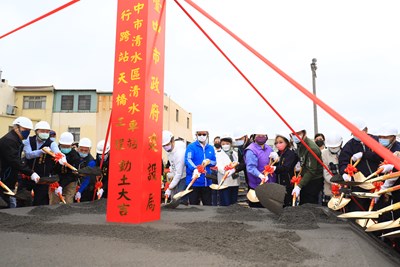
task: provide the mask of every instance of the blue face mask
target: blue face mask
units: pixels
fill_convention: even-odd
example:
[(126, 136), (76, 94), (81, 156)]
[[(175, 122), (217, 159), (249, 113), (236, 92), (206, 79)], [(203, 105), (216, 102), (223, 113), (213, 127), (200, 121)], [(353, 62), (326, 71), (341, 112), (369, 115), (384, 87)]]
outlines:
[(23, 140), (28, 138), (30, 133), (30, 130), (23, 130), (25, 131), (20, 131), (21, 134), (23, 138)]
[(79, 152), (80, 157), (82, 158), (86, 158), (88, 155), (88, 153), (85, 153)]
[(300, 139), (296, 138), (298, 137), (294, 135), (292, 136), (293, 142), (295, 142), (297, 144), (301, 143)]
[(67, 154), (71, 152), (72, 148), (60, 148), (60, 150), (63, 154)]
[(384, 146), (387, 147), (390, 145), (390, 140), (389, 139), (385, 139), (379, 138), (379, 143)]

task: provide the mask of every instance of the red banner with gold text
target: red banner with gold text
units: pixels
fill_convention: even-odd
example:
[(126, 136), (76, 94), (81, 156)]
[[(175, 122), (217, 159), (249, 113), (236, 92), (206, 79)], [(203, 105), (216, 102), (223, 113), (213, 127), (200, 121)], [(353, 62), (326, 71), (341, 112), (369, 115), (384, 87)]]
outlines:
[(165, 22), (165, 0), (118, 0), (116, 40), (114, 80), (110, 161), (107, 210), (107, 222), (138, 223), (160, 219), (161, 187), (161, 152), (164, 70)]

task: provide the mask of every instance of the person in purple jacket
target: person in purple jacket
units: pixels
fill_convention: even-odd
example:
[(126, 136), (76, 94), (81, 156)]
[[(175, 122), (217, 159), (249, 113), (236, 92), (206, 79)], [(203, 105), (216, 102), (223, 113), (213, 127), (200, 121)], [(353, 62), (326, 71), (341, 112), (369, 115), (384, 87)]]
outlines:
[[(271, 147), (266, 143), (268, 139), (268, 135), (264, 133), (262, 134), (255, 134), (254, 142), (249, 145), (245, 150), (244, 157), (246, 165), (246, 169), (248, 177), (248, 185), (249, 189), (255, 189), (263, 180), (268, 183), (272, 182), (276, 182), (275, 174), (271, 174), (267, 176), (263, 175), (264, 167), (270, 163), (270, 158), (273, 160), (278, 159), (277, 153), (273, 152)], [(259, 203), (248, 202), (250, 207), (260, 207)]]

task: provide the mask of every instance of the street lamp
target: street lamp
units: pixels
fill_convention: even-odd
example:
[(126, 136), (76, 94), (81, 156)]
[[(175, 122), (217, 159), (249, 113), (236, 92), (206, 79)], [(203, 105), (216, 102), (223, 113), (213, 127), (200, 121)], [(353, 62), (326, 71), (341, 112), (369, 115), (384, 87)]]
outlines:
[[(317, 77), (316, 73), (317, 67), (316, 65), (317, 59), (313, 57), (311, 65), (312, 74), (312, 78), (313, 92), (314, 96), (316, 96), (316, 77)], [(314, 135), (318, 133), (318, 129), (317, 112), (317, 107), (315, 102), (313, 102), (313, 106), (314, 124)]]

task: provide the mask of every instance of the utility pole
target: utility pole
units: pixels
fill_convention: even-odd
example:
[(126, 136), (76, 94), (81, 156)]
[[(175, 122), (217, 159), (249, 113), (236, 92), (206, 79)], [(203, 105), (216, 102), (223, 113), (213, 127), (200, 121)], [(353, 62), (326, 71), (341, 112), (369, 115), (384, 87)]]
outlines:
[[(311, 63), (312, 77), (313, 93), (316, 97), (316, 76), (317, 78), (316, 72), (317, 68), (316, 64), (317, 60), (316, 58), (313, 58)], [(318, 134), (318, 126), (317, 111), (317, 107), (315, 102), (313, 102), (313, 107), (314, 125), (314, 136), (317, 132)]]

